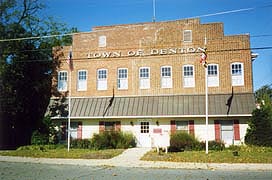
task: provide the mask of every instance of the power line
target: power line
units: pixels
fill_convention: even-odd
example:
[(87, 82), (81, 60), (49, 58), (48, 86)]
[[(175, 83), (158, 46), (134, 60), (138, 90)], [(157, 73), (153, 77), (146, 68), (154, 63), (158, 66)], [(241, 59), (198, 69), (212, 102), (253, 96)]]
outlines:
[(252, 38), (266, 37), (272, 37), (272, 34), (265, 34), (263, 35), (255, 35), (249, 36)]
[(202, 15), (198, 16), (190, 17), (187, 19), (196, 18), (207, 17), (221, 15), (235, 13), (247, 11), (251, 11), (256, 9), (263, 8), (272, 7), (272, 3), (271, 5), (259, 6), (257, 7), (245, 8), (233, 10), (225, 11), (214, 13)]
[(38, 39), (49, 38), (56, 37), (71, 36), (76, 33), (66, 33), (68, 34), (53, 35), (38, 36), (28, 37), (19, 38), (7, 39), (0, 39), (0, 42), (15, 41), (29, 40)]
[[(262, 6), (247, 8), (245, 8), (233, 10), (225, 11), (214, 13), (208, 14), (197, 16), (186, 18), (185, 19), (199, 18), (203, 17), (207, 17), (220, 15), (234, 13), (242, 12), (247, 11), (251, 11), (256, 9), (263, 8), (272, 7), (272, 4), (268, 5)], [(67, 36), (71, 36), (78, 33), (66, 33), (68, 34), (54, 35), (38, 36), (26, 37), (20, 38), (4, 39), (0, 39), (0, 42), (15, 41), (29, 40), (36, 39), (49, 38), (56, 37)]]
[[(42, 52), (51, 51), (52, 53), (52, 48), (46, 48), (42, 49), (32, 49), (28, 50), (26, 49), (16, 50), (12, 51), (12, 50), (5, 52), (4, 54), (8, 55), (9, 53), (22, 52)], [(257, 38), (268, 37), (272, 37), (272, 34), (261, 34), (259, 35), (251, 35), (250, 38)], [(111, 50), (123, 50), (127, 49), (127, 45), (118, 45), (118, 48), (111, 48)], [(164, 43), (179, 43), (180, 41), (178, 40), (176, 41), (164, 41)], [(220, 38), (215, 38), (209, 39), (209, 41), (220, 40), (222, 40), (222, 37), (218, 37)], [(75, 50), (72, 52), (82, 52), (80, 51), (75, 51)]]

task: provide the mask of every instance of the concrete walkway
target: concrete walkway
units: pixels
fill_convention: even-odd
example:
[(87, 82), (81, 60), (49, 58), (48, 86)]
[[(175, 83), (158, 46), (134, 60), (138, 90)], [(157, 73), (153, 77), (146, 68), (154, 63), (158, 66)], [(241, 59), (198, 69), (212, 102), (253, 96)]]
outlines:
[(239, 164), (217, 163), (184, 163), (174, 162), (152, 161), (143, 161), (139, 159), (146, 153), (152, 149), (150, 148), (132, 148), (126, 150), (120, 155), (111, 159), (104, 159), (100, 160), (96, 159), (64, 159), (56, 158), (58, 159), (48, 158), (33, 158), (4, 156), (0, 156), (0, 161), (5, 162), (22, 162), (33, 163), (56, 164), (60, 164), (92, 166), (107, 166), (130, 167), (153, 168), (163, 168), (186, 169), (195, 169), (218, 170), (272, 170), (272, 164)]

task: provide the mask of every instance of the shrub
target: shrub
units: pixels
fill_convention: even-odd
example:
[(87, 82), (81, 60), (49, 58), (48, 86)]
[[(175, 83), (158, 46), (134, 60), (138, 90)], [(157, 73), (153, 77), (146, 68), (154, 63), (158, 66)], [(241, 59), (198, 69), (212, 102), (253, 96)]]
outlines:
[(252, 116), (248, 124), (249, 124), (249, 126), (247, 130), (245, 138), (245, 142), (247, 145), (251, 145), (262, 146), (272, 147), (272, 135), (271, 137), (272, 131), (272, 107), (269, 105), (262, 105), (260, 109), (255, 109), (252, 114)]
[(31, 144), (34, 145), (54, 144), (56, 144), (58, 143), (57, 132), (54, 124), (49, 116), (45, 116), (42, 121), (38, 130), (33, 131), (31, 138)]
[(245, 140), (245, 144), (250, 145), (272, 147), (272, 135), (271, 137), (272, 131), (272, 90), (271, 85), (266, 85), (255, 91), (256, 102), (260, 104), (260, 107), (254, 110), (253, 109), (252, 116), (248, 123), (249, 126), (246, 133)]
[(31, 144), (34, 145), (43, 145), (48, 144), (48, 136), (45, 134), (40, 133), (37, 129), (36, 131), (33, 132), (31, 139)]
[(199, 141), (193, 136), (189, 134), (181, 132), (177, 132), (173, 134), (172, 133), (170, 140), (170, 144), (169, 151), (174, 152), (178, 152), (186, 150), (192, 150), (199, 146)]
[(240, 151), (241, 150), (241, 146), (235, 145), (231, 145), (227, 148), (230, 150), (235, 151)]
[[(208, 141), (208, 149), (210, 150), (221, 151), (225, 149), (225, 145), (224, 142), (220, 141), (216, 141), (212, 140), (214, 141)], [(197, 147), (199, 148), (196, 150), (204, 150), (206, 149), (206, 145), (205, 141), (202, 141), (202, 143), (201, 141)]]
[(130, 147), (134, 147), (136, 146), (136, 142), (134, 136), (131, 134), (113, 131), (105, 131), (105, 132), (98, 134), (94, 134), (92, 141), (93, 148), (98, 149), (115, 149), (120, 148), (125, 149)]
[(105, 133), (95, 134), (94, 133), (92, 140), (92, 144), (94, 149), (103, 149), (110, 148), (110, 142), (109, 133), (107, 132), (103, 132)]
[(80, 149), (88, 149), (92, 148), (91, 141), (92, 140), (86, 139), (72, 139), (71, 142), (71, 148)]
[(116, 146), (116, 148), (121, 149), (125, 149), (129, 148), (136, 147), (136, 142), (134, 137), (133, 134), (129, 133), (121, 133), (121, 138), (118, 142)]
[(209, 150), (221, 151), (225, 149), (225, 146), (224, 142), (220, 141), (210, 141), (208, 142)]

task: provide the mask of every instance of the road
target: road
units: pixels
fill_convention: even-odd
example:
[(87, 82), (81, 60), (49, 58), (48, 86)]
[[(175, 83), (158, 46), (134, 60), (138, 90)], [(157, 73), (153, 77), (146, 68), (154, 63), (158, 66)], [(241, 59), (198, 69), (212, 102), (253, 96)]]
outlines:
[(64, 165), (45, 164), (29, 163), (0, 162), (0, 180), (15, 180), (19, 179), (22, 180), (52, 180), (76, 180), (80, 179), (97, 180), (105, 179), (109, 180), (113, 179), (124, 180), (143, 180), (147, 179), (164, 180), (170, 179), (187, 180), (195, 180), (193, 179), (202, 180), (258, 180), (256, 179), (265, 180), (272, 180), (272, 171), (240, 171), (204, 170), (192, 170), (170, 169), (162, 169), (140, 168), (130, 168), (120, 167), (100, 166), (97, 167), (93, 166), (86, 166)]

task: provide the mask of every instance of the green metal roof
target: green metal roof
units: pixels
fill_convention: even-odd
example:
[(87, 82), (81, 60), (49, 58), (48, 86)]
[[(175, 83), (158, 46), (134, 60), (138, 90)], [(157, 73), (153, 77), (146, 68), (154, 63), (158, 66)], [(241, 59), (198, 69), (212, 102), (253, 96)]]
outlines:
[[(105, 117), (118, 118), (127, 117), (125, 118), (144, 117), (183, 117), (198, 116), (200, 117), (205, 116), (205, 95), (167, 95), (165, 96), (145, 96), (123, 97), (97, 97), (71, 98), (71, 118), (101, 118)], [(254, 94), (250, 93), (242, 93), (238, 94), (212, 94), (208, 96), (209, 108), (209, 116), (251, 116), (252, 111), (255, 107)], [(63, 99), (61, 103), (59, 99), (51, 99), (48, 113), (55, 118), (67, 118), (68, 114), (68, 99)], [(230, 107), (225, 104), (232, 98)], [(113, 100), (111, 106), (110, 103), (111, 99)], [(54, 106), (55, 102), (59, 105)]]

